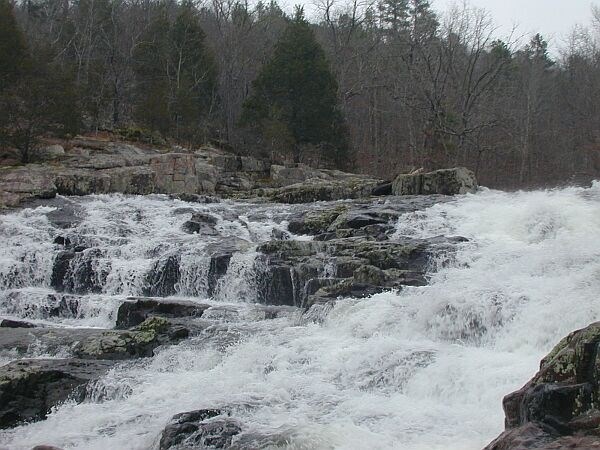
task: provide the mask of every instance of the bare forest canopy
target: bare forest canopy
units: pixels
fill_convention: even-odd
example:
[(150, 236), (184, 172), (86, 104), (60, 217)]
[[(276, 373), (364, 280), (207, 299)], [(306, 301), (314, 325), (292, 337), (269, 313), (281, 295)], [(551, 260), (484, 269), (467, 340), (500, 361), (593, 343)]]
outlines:
[(300, 7), (288, 16), (276, 2), (256, 4), (227, 0), (201, 2), (157, 0), (28, 0), (15, 3), (0, 1), (0, 145), (18, 150), (24, 163), (32, 160), (41, 135), (69, 136), (79, 132), (110, 131), (155, 145), (168, 142), (191, 146), (206, 143), (225, 145), (238, 152), (280, 161), (299, 161), (322, 166), (334, 166), (387, 178), (418, 167), (429, 169), (461, 165), (473, 169), (484, 185), (507, 188), (557, 184), (600, 175), (600, 13), (591, 10), (591, 26), (578, 29), (561, 50), (550, 53), (543, 35), (499, 39), (493, 21), (485, 12), (463, 5), (438, 16), (426, 0), (382, 0), (378, 1), (322, 0), (309, 23)]

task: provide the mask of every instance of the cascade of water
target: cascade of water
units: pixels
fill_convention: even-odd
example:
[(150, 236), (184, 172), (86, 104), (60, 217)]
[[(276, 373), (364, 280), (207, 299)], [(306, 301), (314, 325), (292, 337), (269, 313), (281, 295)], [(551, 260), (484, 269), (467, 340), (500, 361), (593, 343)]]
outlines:
[[(156, 444), (157, 433), (174, 413), (201, 408), (226, 407), (244, 426), (244, 432), (285, 436), (289, 448), (386, 448), (414, 450), (479, 449), (503, 429), (502, 397), (527, 381), (536, 370), (541, 357), (565, 334), (600, 318), (597, 294), (600, 290), (600, 183), (591, 188), (509, 193), (486, 190), (399, 217), (395, 237), (465, 236), (469, 241), (458, 244), (451, 258), (441, 255), (438, 264), (433, 264), (428, 285), (378, 294), (366, 299), (349, 299), (314, 306), (301, 320), (290, 310), (267, 319), (252, 302), (257, 279), (255, 252), (246, 247), (232, 256), (226, 272), (217, 282), (214, 311), (207, 311), (204, 319), (216, 321), (201, 334), (180, 345), (164, 348), (153, 358), (123, 363), (91, 387), (88, 402), (62, 404), (47, 420), (0, 433), (0, 443), (21, 450), (44, 441), (67, 448), (104, 449), (147, 449)], [(99, 196), (80, 201), (87, 217), (76, 227), (88, 247), (99, 247), (111, 262), (104, 293), (84, 296), (87, 301), (130, 294), (148, 280), (115, 260), (129, 261), (144, 274), (164, 255), (177, 255), (179, 268), (174, 294), (205, 297), (211, 264), (205, 252), (213, 237), (187, 234), (180, 227), (190, 214), (172, 214), (175, 209), (194, 206), (158, 197)], [(50, 243), (57, 232), (48, 225), (43, 207), (2, 216), (0, 232), (15, 235), (0, 253), (1, 308), (7, 308), (14, 288), (48, 289), (53, 259), (60, 250)], [(268, 206), (253, 206), (263, 215), (253, 216), (245, 209), (240, 226), (234, 224), (240, 206), (221, 204), (204, 208), (220, 218), (220, 231), (236, 229), (237, 237), (256, 243), (268, 237), (286, 219), (286, 207), (273, 206), (269, 217)], [(20, 260), (33, 251), (38, 270), (29, 271)], [(13, 315), (25, 317), (26, 306), (12, 310)], [(44, 303), (32, 296), (27, 291), (29, 305)], [(18, 286), (10, 283), (12, 272), (18, 272)], [(18, 247), (28, 239), (29, 252)], [(32, 317), (44, 318), (32, 307)]]

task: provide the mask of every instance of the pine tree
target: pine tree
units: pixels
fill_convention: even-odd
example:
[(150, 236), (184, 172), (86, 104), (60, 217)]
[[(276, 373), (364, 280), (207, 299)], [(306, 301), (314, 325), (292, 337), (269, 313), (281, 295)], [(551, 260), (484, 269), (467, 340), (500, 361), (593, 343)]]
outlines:
[(18, 79), (24, 69), (27, 62), (27, 52), (24, 37), (16, 22), (12, 6), (8, 0), (0, 0), (0, 92)]
[(323, 50), (317, 42), (314, 34), (304, 16), (302, 8), (297, 7), (294, 18), (290, 21), (283, 35), (276, 44), (272, 58), (263, 67), (253, 85), (253, 93), (244, 104), (242, 123), (257, 126), (265, 139), (274, 138), (273, 133), (282, 142), (291, 146), (295, 159), (299, 160), (302, 147), (307, 144), (318, 146), (325, 151), (325, 158), (338, 163), (342, 161), (347, 150), (346, 131), (343, 119), (337, 103), (337, 83), (330, 70)]

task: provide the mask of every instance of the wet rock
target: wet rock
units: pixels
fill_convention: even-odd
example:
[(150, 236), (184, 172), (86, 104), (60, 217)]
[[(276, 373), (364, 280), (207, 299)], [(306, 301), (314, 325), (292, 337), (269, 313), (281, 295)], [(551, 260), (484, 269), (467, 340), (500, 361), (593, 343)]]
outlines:
[(45, 319), (56, 317), (71, 318), (75, 318), (79, 317), (79, 313), (81, 297), (76, 295), (60, 293), (52, 293), (36, 295), (34, 296), (30, 293), (17, 290), (7, 294), (8, 303), (5, 307), (7, 313), (14, 315), (21, 315), (26, 318)]
[(292, 204), (305, 203), (310, 203), (318, 201), (329, 201), (345, 199), (352, 199), (370, 197), (381, 181), (357, 176), (355, 179), (334, 180), (311, 179), (300, 183), (290, 185), (279, 189), (270, 195), (270, 199), (276, 202)]
[(487, 450), (528, 449), (600, 448), (600, 440), (596, 431), (600, 423), (600, 410), (597, 405), (597, 401), (600, 396), (600, 361), (598, 352), (600, 344), (600, 321), (585, 328), (574, 332), (565, 338), (542, 360), (539, 372), (521, 389), (505, 397), (503, 403), (506, 419), (506, 431), (485, 448)]
[(323, 210), (311, 211), (297, 218), (291, 219), (288, 225), (288, 229), (291, 233), (303, 235), (301, 234), (316, 235), (326, 232), (329, 227), (337, 218), (337, 217), (349, 208), (345, 205), (339, 205), (335, 207)]
[(121, 329), (128, 328), (138, 325), (145, 321), (147, 318), (157, 316), (167, 318), (200, 317), (209, 306), (187, 301), (150, 298), (130, 298), (120, 306), (117, 313), (116, 327)]
[(273, 228), (271, 235), (272, 239), (277, 240), (289, 240), (290, 238), (290, 234), (282, 230), (274, 229)]
[(153, 317), (147, 319), (136, 327), (128, 330), (109, 330), (78, 328), (24, 328), (12, 329), (0, 328), (0, 351), (15, 351), (21, 355), (27, 356), (32, 349), (43, 350), (46, 354), (59, 355), (65, 352), (82, 359), (120, 360), (153, 356), (155, 350), (159, 345), (175, 343), (189, 335), (189, 331), (180, 326), (174, 326), (166, 319), (159, 317)]
[(54, 244), (59, 245), (65, 246), (67, 247), (71, 246), (71, 241), (68, 237), (62, 236), (57, 236), (53, 241)]
[(218, 235), (218, 231), (214, 229), (218, 222), (218, 220), (216, 217), (206, 213), (194, 212), (191, 218), (182, 225), (182, 229), (187, 233), (191, 234), (214, 235)]
[(169, 197), (173, 199), (176, 199), (187, 202), (192, 203), (209, 204), (218, 203), (221, 201), (219, 198), (207, 195), (203, 195), (184, 193), (177, 194), (171, 194)]
[(35, 325), (29, 322), (15, 320), (7, 319), (0, 319), (0, 328), (33, 328), (36, 326)]
[(78, 225), (82, 220), (80, 208), (69, 202), (70, 203), (63, 203), (54, 210), (50, 212), (46, 215), (50, 223), (57, 228), (64, 229), (72, 228)]
[(146, 276), (146, 280), (145, 287), (143, 291), (145, 296), (153, 297), (154, 296), (165, 297), (173, 295), (176, 293), (176, 286), (180, 279), (179, 260), (178, 256), (170, 256), (165, 259), (158, 260), (150, 271)]
[(0, 367), (0, 428), (9, 428), (24, 422), (45, 419), (52, 408), (69, 399), (77, 401), (83, 401), (85, 394), (85, 386), (92, 381), (96, 380), (112, 367), (112, 363), (107, 361), (87, 361), (71, 359), (35, 359), (16, 361)]
[[(357, 237), (351, 235), (343, 239), (335, 238), (325, 241), (270, 241), (259, 245), (257, 249), (261, 256), (262, 272), (259, 291), (259, 299), (262, 303), (277, 305), (304, 306), (320, 299), (329, 299), (344, 296), (363, 297), (391, 289), (397, 289), (407, 285), (418, 286), (426, 284), (426, 273), (430, 256), (439, 251), (450, 252), (455, 244), (462, 239), (457, 238), (407, 239), (395, 241), (385, 240), (379, 241), (369, 237)], [(314, 288), (322, 278), (338, 278), (338, 281)], [(329, 277), (322, 276), (329, 271)]]
[(403, 174), (399, 175), (393, 182), (392, 191), (394, 195), (425, 195), (436, 194), (451, 195), (472, 193), (477, 190), (477, 182), (473, 172), (463, 167), (449, 169), (442, 169), (427, 173)]
[(182, 413), (174, 416), (171, 420), (170, 424), (164, 428), (160, 441), (159, 450), (170, 450), (190, 448), (207, 448), (222, 449), (229, 448), (232, 443), (233, 438), (242, 431), (240, 424), (236, 421), (230, 418), (224, 416), (220, 410), (212, 409), (206, 409)]
[(59, 292), (66, 292), (79, 294), (100, 293), (108, 275), (108, 267), (103, 268), (99, 267), (97, 263), (103, 256), (101, 250), (93, 248), (89, 249), (79, 246), (69, 250), (59, 252), (56, 257), (53, 267), (51, 278), (51, 286)]

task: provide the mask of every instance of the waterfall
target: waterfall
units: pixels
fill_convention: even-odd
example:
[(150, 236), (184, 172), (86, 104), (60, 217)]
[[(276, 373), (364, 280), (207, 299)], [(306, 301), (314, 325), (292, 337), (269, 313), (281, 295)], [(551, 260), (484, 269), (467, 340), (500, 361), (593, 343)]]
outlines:
[[(364, 299), (348, 298), (317, 305), (306, 311), (283, 306), (270, 312), (256, 302), (263, 269), (256, 246), (272, 237), (273, 230), (285, 231), (287, 219), (311, 207), (226, 202), (201, 206), (159, 196), (142, 197), (110, 195), (65, 199), (76, 204), (80, 220), (67, 229), (56, 228), (47, 217), (53, 206), (25, 209), (0, 215), (0, 314), (45, 325), (106, 327), (114, 324), (116, 307), (128, 296), (149, 294), (205, 302), (212, 306), (202, 318), (202, 332), (179, 344), (162, 348), (154, 357), (119, 363), (106, 376), (89, 386), (86, 402), (61, 404), (46, 420), (0, 432), (0, 443), (13, 449), (27, 449), (41, 442), (76, 449), (148, 449), (156, 447), (161, 429), (175, 413), (204, 408), (226, 408), (247, 434), (281, 436), (281, 449), (339, 449), (480, 450), (503, 429), (502, 397), (523, 385), (536, 372), (540, 360), (565, 334), (600, 319), (600, 182), (591, 187), (508, 193), (486, 189), (398, 217), (392, 239), (462, 236), (468, 239), (454, 245), (451, 256), (442, 252), (429, 263), (428, 285), (386, 291)], [(194, 211), (217, 217), (216, 234), (187, 234), (182, 227)], [(67, 274), (62, 293), (52, 288), (55, 259), (66, 251)], [(58, 237), (71, 239), (71, 248), (54, 242)], [(323, 275), (336, 275), (334, 259)], [(0, 354), (0, 364), (6, 363), (14, 354)]]

